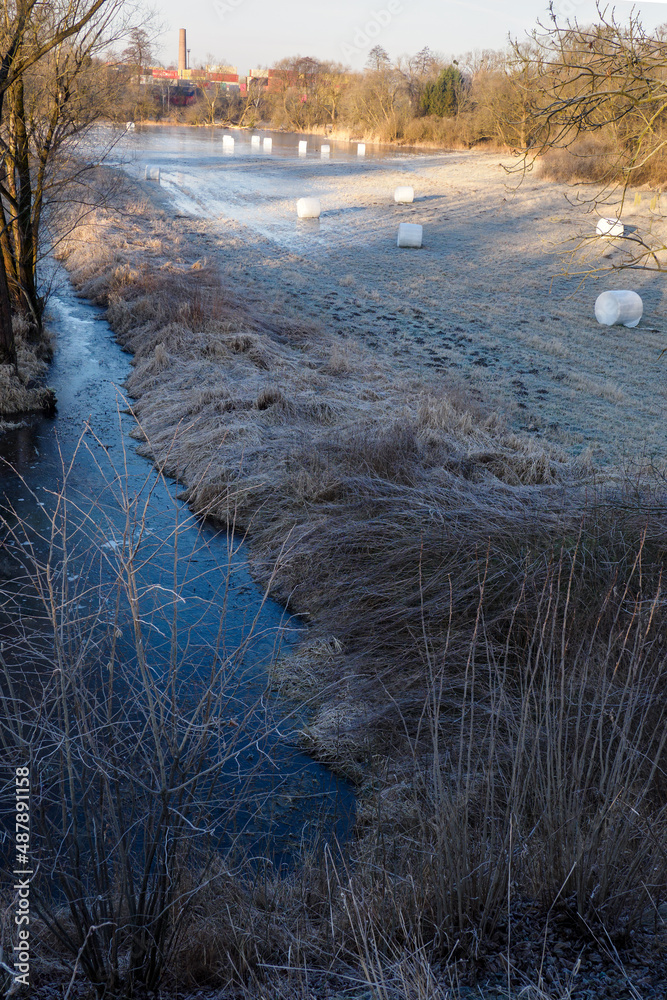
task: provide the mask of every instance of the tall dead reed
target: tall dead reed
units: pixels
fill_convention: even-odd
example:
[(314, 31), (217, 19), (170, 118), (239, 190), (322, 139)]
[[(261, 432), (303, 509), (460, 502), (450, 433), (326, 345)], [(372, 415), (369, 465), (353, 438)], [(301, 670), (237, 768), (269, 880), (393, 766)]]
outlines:
[[(9, 509), (2, 514), (3, 546), (12, 553), (18, 577), (2, 587), (2, 651), (0, 655), (0, 753), (5, 770), (28, 764), (31, 774), (31, 856), (36, 872), (31, 885), (31, 904), (41, 930), (39, 956), (68, 956), (74, 975), (79, 969), (100, 996), (133, 995), (142, 988), (155, 992), (163, 981), (190, 918), (209, 882), (225, 878), (224, 857), (231, 857), (254, 813), (249, 787), (254, 769), (243, 763), (253, 742), (271, 730), (260, 731), (264, 685), (256, 680), (245, 656), (254, 641), (260, 608), (232, 643), (227, 634), (226, 613), (232, 568), (231, 553), (227, 575), (213, 580), (209, 597), (184, 623), (184, 606), (197, 601), (186, 582), (207, 543), (192, 518), (174, 518), (158, 535), (149, 517), (150, 503), (167, 485), (150, 471), (139, 485), (128, 478), (127, 468), (95, 457), (101, 488), (92, 499), (74, 485), (78, 453), (105, 454), (89, 428), (44, 506), (45, 523), (38, 529)], [(165, 558), (172, 559), (172, 580), (152, 574), (151, 567)], [(203, 634), (199, 621), (206, 612), (213, 623)], [(7, 903), (12, 896), (11, 879), (2, 892)], [(11, 930), (3, 951), (11, 952)]]

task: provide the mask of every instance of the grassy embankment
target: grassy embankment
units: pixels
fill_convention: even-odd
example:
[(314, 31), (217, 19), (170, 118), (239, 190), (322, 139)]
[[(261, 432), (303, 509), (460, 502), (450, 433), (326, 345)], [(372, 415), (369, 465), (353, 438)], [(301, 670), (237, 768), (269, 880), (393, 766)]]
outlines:
[(48, 370), (48, 362), (51, 356), (51, 347), (47, 333), (42, 336), (38, 342), (27, 335), (27, 324), (19, 316), (14, 319), (14, 331), (16, 347), (16, 369), (11, 365), (0, 365), (0, 433), (21, 425), (21, 415), (32, 412), (51, 412), (54, 404), (53, 392), (44, 385)]
[(428, 960), (488, 976), (509, 968), (557, 998), (584, 978), (602, 995), (622, 979), (622, 963), (647, 986), (666, 943), (658, 913), (667, 885), (666, 619), (662, 574), (666, 535), (662, 492), (609, 474), (599, 482), (591, 470), (505, 430), (495, 414), (468, 410), (457, 391), (397, 372), (389, 361), (315, 327), (256, 321), (221, 284), (214, 266), (196, 263), (169, 221), (133, 188), (123, 224), (102, 213), (69, 243), (65, 260), (80, 292), (105, 305), (118, 339), (135, 357), (128, 387), (141, 426), (142, 450), (167, 473), (180, 478), (192, 508), (248, 531), (255, 574), (273, 581), (273, 594), (312, 620), (311, 639), (276, 679), (288, 692), (312, 699), (314, 718), (303, 739), (311, 751), (356, 781), (360, 790), (359, 824), (351, 871), (334, 878), (317, 869), (273, 886), (271, 901), (244, 938), (213, 901), (191, 936), (209, 960), (191, 971), (203, 979), (268, 964), (326, 967), (337, 959), (358, 966), (380, 996), (404, 995), (409, 976), (420, 996), (445, 996), (430, 986)]

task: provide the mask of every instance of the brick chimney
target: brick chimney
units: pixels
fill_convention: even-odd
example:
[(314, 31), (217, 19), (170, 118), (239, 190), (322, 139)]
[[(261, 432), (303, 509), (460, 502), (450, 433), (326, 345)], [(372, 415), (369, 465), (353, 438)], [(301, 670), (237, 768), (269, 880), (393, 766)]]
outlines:
[(186, 29), (182, 27), (179, 31), (179, 45), (178, 66), (179, 76), (182, 76), (184, 71), (186, 68)]

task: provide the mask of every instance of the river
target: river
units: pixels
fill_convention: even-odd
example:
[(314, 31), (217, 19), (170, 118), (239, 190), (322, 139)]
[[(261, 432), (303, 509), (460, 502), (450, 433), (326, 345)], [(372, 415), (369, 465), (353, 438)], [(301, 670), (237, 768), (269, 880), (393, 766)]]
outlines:
[(168, 670), (171, 642), (169, 613), (175, 602), (169, 596), (178, 593), (178, 657), (196, 686), (199, 670), (207, 664), (212, 646), (235, 668), (229, 679), (229, 724), (246, 727), (234, 757), (235, 785), (247, 798), (235, 818), (246, 848), (269, 855), (278, 862), (289, 860), (294, 845), (314, 837), (324, 814), (323, 837), (346, 840), (355, 817), (353, 788), (297, 749), (295, 731), (305, 720), (304, 709), (272, 696), (267, 686), (270, 663), (303, 635), (304, 626), (263, 594), (249, 574), (244, 542), (218, 526), (193, 516), (177, 497), (178, 484), (160, 478), (148, 461), (137, 455), (130, 433), (135, 425), (121, 387), (129, 372), (129, 358), (115, 342), (101, 309), (77, 297), (62, 272), (56, 292), (50, 301), (48, 323), (57, 345), (48, 380), (59, 400), (56, 418), (30, 417), (25, 427), (9, 432), (1, 440), (0, 492), (3, 498), (4, 530), (1, 562), (3, 651), (6, 658), (25, 663), (25, 624), (44, 615), (37, 596), (11, 579), (19, 565), (46, 558), (58, 496), (66, 492), (71, 525), (67, 571), (70, 594), (82, 621), (99, 619), (100, 588), (90, 586), (91, 569), (101, 575), (102, 587), (115, 576), (115, 560), (127, 534), (126, 502), (142, 536), (138, 556), (141, 586), (145, 597), (142, 613), (149, 656)]

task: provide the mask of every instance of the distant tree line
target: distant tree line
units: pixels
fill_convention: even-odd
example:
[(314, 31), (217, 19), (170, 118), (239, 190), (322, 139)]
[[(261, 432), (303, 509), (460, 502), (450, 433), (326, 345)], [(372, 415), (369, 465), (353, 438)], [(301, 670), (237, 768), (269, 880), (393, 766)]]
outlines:
[[(471, 146), (485, 142), (516, 144), (521, 137), (512, 123), (521, 116), (514, 104), (523, 97), (512, 85), (512, 54), (488, 51), (471, 54), (459, 60), (449, 61), (426, 47), (414, 55), (392, 61), (384, 49), (377, 45), (369, 54), (364, 72), (355, 72), (338, 63), (300, 56), (283, 59), (273, 67), (271, 88), (252, 80), (245, 94), (216, 84), (201, 90), (197, 106), (179, 111), (165, 106), (155, 88), (137, 85), (142, 72), (138, 47), (126, 50), (117, 66), (118, 74), (124, 73), (124, 98), (115, 111), (118, 119), (159, 119), (166, 116), (189, 123), (225, 123), (253, 126), (260, 123), (296, 131), (343, 129), (361, 137), (390, 142), (430, 142), (438, 144)], [(146, 66), (148, 49), (141, 56)]]
[[(361, 73), (335, 62), (296, 55), (275, 64), (270, 88), (253, 81), (245, 94), (227, 90), (222, 86), (209, 88), (194, 107), (169, 113), (180, 121), (272, 126), (297, 131), (345, 130), (353, 137), (397, 143), (429, 143), (448, 148), (470, 148), (484, 144), (525, 153), (529, 161), (540, 155), (558, 179), (663, 183), (667, 178), (667, 28), (647, 33), (636, 14), (622, 23), (600, 8), (596, 25), (582, 28), (576, 24), (561, 25), (555, 17), (523, 42), (516, 42), (503, 51), (480, 51), (450, 60), (426, 47), (414, 55), (392, 60), (379, 44), (369, 52), (365, 69)], [(118, 116), (160, 118), (165, 112), (164, 105), (154, 100), (149, 88), (133, 85), (141, 59), (128, 50), (125, 61), (127, 80), (124, 100), (117, 109)]]

